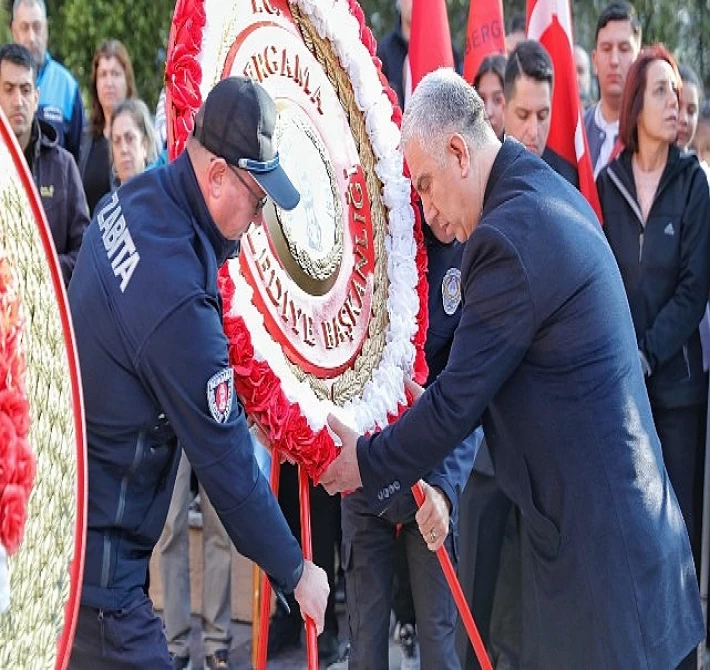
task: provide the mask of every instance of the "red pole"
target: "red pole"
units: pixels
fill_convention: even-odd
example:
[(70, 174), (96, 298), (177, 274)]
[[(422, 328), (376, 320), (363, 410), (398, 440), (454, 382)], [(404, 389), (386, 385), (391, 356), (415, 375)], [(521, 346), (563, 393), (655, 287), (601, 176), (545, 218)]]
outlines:
[[(310, 505), (310, 495), (308, 475), (303, 467), (298, 466), (299, 484), (299, 491), (302, 551), (305, 560), (312, 560), (311, 528)], [(307, 617), (305, 623), (306, 635), (307, 657), (307, 666), (308, 670), (318, 670), (319, 666), (318, 660), (317, 633), (315, 622)]]
[[(269, 622), (271, 599), (271, 586), (266, 574), (262, 571), (260, 595), (261, 600), (260, 605), (257, 664), (257, 670), (266, 670), (267, 664)], [(272, 448), (271, 453), (270, 485), (274, 495), (278, 497), (280, 470), (280, 459), (277, 451)]]
[[(441, 546), (436, 552), (447, 582), (451, 591), (468, 635), (472, 643), (477, 658), (482, 670), (492, 670), (492, 666), (479, 633), (476, 626), (450, 559), (445, 547)], [(418, 481), (411, 489), (418, 506), (422, 506), (424, 502), (424, 493), (421, 485)]]

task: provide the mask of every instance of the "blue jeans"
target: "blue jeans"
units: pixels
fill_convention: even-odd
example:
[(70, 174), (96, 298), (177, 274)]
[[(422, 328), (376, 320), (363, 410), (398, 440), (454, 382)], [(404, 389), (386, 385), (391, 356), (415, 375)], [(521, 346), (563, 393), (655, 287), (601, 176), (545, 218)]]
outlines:
[[(420, 533), (414, 517), (417, 507), (411, 493), (399, 495), (381, 517), (370, 512), (362, 492), (355, 492), (342, 500), (343, 566), (345, 571), (346, 597), (351, 648), (349, 662), (349, 670), (380, 668), (386, 668), (388, 664), (388, 643), (390, 614), (393, 596), (393, 580), (396, 558), (397, 524), (402, 524), (400, 540), (404, 541), (409, 569), (421, 654), (421, 669), (458, 670), (460, 665), (454, 646), (457, 614), (456, 606), (436, 555), (428, 549)], [(455, 565), (454, 538), (452, 534), (457, 525), (453, 522), (445, 546)]]
[(161, 619), (153, 613), (152, 602), (145, 595), (123, 610), (113, 611), (102, 610), (81, 606), (68, 670), (122, 670), (151, 668), (151, 670), (172, 670), (172, 663), (168, 653), (167, 643)]

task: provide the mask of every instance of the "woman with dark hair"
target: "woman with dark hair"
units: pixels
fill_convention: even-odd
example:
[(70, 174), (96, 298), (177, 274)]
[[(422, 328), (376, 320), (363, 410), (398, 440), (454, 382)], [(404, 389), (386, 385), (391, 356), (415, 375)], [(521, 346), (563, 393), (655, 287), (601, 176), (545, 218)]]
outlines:
[(82, 140), (79, 167), (89, 208), (92, 215), (95, 207), (102, 197), (111, 190), (112, 176), (109, 142), (110, 126), (113, 109), (126, 98), (132, 98), (136, 96), (135, 80), (131, 61), (125, 46), (117, 40), (105, 40), (99, 46), (93, 57), (90, 90), (92, 101), (92, 108), (89, 126)]
[(482, 60), (473, 82), (473, 86), (483, 101), (488, 119), (494, 131), (499, 138), (503, 138), (504, 126), (504, 118), (506, 102), (504, 94), (504, 80), (506, 64), (506, 56), (496, 54), (488, 56)]
[(681, 80), (674, 58), (661, 44), (643, 50), (629, 71), (622, 99), (619, 138), (624, 147), (619, 156), (600, 172), (597, 182), (603, 215), (604, 230), (621, 271), (636, 332), (639, 355), (668, 474), (680, 505), (697, 562), (700, 519), (693, 514), (694, 481), (698, 450), (702, 449), (707, 398), (707, 379), (703, 370), (698, 326), (704, 312), (710, 286), (710, 227), (707, 222), (710, 200), (707, 179), (695, 156), (681, 151), (676, 144)]
[(698, 77), (694, 70), (686, 65), (679, 65), (679, 72), (682, 84), (679, 102), (679, 117), (677, 143), (682, 151), (688, 151), (691, 147), (698, 125), (699, 113), (703, 90)]

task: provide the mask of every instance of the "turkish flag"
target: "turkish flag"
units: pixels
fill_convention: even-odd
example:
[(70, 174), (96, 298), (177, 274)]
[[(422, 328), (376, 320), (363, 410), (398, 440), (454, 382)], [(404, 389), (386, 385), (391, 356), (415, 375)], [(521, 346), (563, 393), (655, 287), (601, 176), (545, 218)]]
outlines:
[(471, 0), (468, 19), (464, 56), (463, 75), (467, 82), (472, 83), (482, 61), (487, 56), (491, 54), (506, 54), (502, 0)]
[(570, 165), (577, 173), (580, 192), (585, 196), (601, 221), (601, 209), (595, 183), (576, 80), (576, 71), (573, 50), (573, 35), (570, 5), (568, 0), (527, 0), (527, 38), (538, 40), (548, 51), (552, 59), (554, 71), (554, 83), (551, 126), (546, 148)]
[(448, 18), (445, 0), (413, 0), (410, 39), (408, 52), (411, 74), (411, 91), (415, 89), (420, 80), (428, 73), (442, 67), (454, 67), (454, 62)]

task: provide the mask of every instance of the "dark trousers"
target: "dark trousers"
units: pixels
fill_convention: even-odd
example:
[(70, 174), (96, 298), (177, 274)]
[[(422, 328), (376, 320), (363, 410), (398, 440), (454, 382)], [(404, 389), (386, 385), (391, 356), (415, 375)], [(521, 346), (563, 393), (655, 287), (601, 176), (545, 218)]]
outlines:
[[(335, 609), (335, 554), (340, 535), (340, 496), (329, 496), (322, 486), (315, 487), (309, 483), (310, 494), (313, 561), (326, 572), (330, 590), (325, 615), (324, 629), (338, 636), (338, 624)], [(281, 467), (279, 486), (279, 502), (290, 529), (298, 540), (300, 545), (301, 531), (298, 486), (298, 472), (297, 467), (285, 462)], [(294, 598), (289, 597), (292, 614), (300, 618), (300, 611)]]
[(677, 408), (666, 408), (652, 407), (654, 421), (660, 440), (665, 465), (686, 525), (699, 578), (700, 570), (700, 542), (702, 518), (702, 492), (704, 468), (705, 438), (706, 406), (702, 404)]
[[(704, 481), (704, 464), (707, 410), (706, 405), (695, 405), (678, 408), (666, 408), (652, 407), (654, 421), (660, 440), (665, 465), (685, 522), (690, 541), (698, 579), (700, 574), (702, 515), (702, 501)], [(690, 670), (696, 667), (697, 661), (695, 650), (678, 666), (679, 670)]]
[(407, 624), (414, 626), (416, 623), (416, 615), (413, 600), (407, 555), (407, 547), (406, 538), (400, 533), (397, 539), (396, 550), (396, 559), (394, 583), (393, 608), (395, 615), (395, 620), (403, 626)]
[(162, 620), (154, 614), (152, 602), (144, 596), (124, 609), (116, 611), (102, 610), (81, 606), (69, 664), (69, 670), (142, 670), (146, 668), (153, 670), (172, 670), (172, 663), (168, 653), (167, 642), (164, 634)]
[[(502, 546), (512, 507), (510, 500), (501, 492), (494, 477), (473, 470), (460, 499), (460, 560), (459, 579), (479, 632), (486, 648), (491, 649), (491, 625), (496, 588), (499, 577)], [(478, 670), (480, 666), (463, 624), (459, 619), (456, 640), (457, 650), (464, 670)], [(511, 604), (519, 609), (519, 600)]]
[[(440, 670), (461, 668), (454, 646), (456, 607), (436, 555), (427, 548), (414, 519), (417, 507), (411, 494), (399, 495), (382, 516), (372, 515), (362, 492), (358, 491), (345, 497), (342, 502), (343, 560), (346, 577), (346, 598), (351, 646), (349, 662), (349, 670), (387, 668), (390, 611), (393, 603), (393, 584), (397, 546), (397, 524), (402, 524), (398, 540), (405, 545), (420, 644), (422, 670)], [(453, 531), (457, 525), (453, 523), (446, 541), (446, 547), (456, 566)]]

